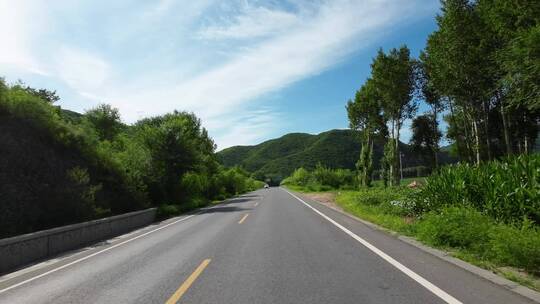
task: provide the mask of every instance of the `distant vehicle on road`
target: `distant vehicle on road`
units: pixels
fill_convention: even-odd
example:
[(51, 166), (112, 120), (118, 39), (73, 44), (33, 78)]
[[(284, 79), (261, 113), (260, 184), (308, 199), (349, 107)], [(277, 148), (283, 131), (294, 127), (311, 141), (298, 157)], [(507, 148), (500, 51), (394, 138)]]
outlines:
[(269, 188), (269, 186), (270, 185), (266, 184), (265, 183), (264, 188)]

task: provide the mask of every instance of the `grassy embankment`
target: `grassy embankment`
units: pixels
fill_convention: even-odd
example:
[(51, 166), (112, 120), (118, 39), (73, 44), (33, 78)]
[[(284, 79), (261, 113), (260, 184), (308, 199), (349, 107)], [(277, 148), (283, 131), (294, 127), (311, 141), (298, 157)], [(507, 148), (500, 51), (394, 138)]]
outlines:
[[(424, 185), (418, 189), (411, 189), (403, 185), (409, 184), (413, 179), (404, 180), (401, 187), (385, 188), (376, 183), (373, 187), (354, 190), (347, 186), (329, 190), (327, 186), (322, 189), (331, 196), (334, 203), (345, 211), (358, 217), (400, 234), (411, 236), (428, 245), (447, 251), (453, 256), (502, 275), (507, 278), (536, 290), (540, 290), (540, 155), (536, 155), (513, 158), (506, 161), (488, 163), (477, 167), (466, 165), (460, 165), (443, 168), (440, 173), (424, 179), (416, 179)], [(287, 187), (311, 195), (321, 189), (311, 182), (302, 185), (288, 183)]]

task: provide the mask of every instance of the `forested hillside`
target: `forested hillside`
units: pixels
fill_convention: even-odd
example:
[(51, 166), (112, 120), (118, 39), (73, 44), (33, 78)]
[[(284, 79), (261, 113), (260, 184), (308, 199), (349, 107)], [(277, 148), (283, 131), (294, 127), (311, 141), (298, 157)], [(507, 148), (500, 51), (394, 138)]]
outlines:
[[(355, 165), (359, 157), (360, 147), (359, 133), (352, 130), (332, 130), (315, 135), (300, 133), (291, 133), (277, 139), (270, 140), (254, 146), (236, 146), (225, 149), (217, 153), (219, 160), (226, 166), (241, 166), (259, 179), (271, 178), (278, 181), (289, 175), (297, 168), (301, 167), (312, 169), (318, 164), (332, 168), (355, 169)], [(412, 151), (411, 147), (402, 143), (404, 168), (410, 168), (424, 165), (424, 160)], [(374, 150), (375, 168), (379, 168), (379, 160), (382, 156), (384, 143), (381, 139), (375, 143)], [(448, 163), (454, 161), (447, 151), (441, 151), (440, 158), (442, 163)]]
[(105, 104), (100, 105), (82, 114), (62, 109), (54, 104), (60, 100), (55, 93), (44, 89), (37, 90), (20, 83), (8, 85), (0, 78), (0, 197), (0, 238), (154, 206), (159, 207), (160, 215), (171, 214), (206, 204), (212, 200), (220, 199), (261, 186), (261, 182), (257, 182), (250, 178), (247, 173), (237, 168), (225, 169), (218, 164), (214, 151), (216, 146), (194, 114), (182, 112), (175, 112), (141, 120), (132, 125), (123, 124), (117, 109)]

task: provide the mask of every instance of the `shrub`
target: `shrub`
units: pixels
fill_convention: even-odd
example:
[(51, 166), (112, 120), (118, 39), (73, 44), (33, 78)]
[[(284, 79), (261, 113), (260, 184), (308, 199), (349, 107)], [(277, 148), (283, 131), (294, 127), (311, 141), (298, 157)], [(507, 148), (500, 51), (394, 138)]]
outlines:
[(100, 143), (99, 147), (103, 154), (107, 154), (112, 157), (124, 173), (127, 185), (131, 192), (137, 194), (140, 201), (148, 201), (148, 183), (154, 182), (155, 178), (153, 174), (152, 160), (150, 152), (143, 143), (127, 134), (121, 133), (111, 144), (107, 141)]
[(311, 176), (309, 171), (301, 167), (297, 169), (296, 169), (290, 177), (286, 179), (285, 183), (288, 183), (296, 185), (303, 186), (307, 185), (310, 180)]
[(177, 215), (181, 213), (181, 209), (178, 205), (164, 204), (160, 204), (157, 210), (157, 217), (160, 218), (165, 218)]
[(220, 189), (213, 198), (222, 199), (228, 196), (235, 195), (249, 191), (255, 190), (263, 187), (264, 183), (261, 181), (256, 180), (250, 177), (247, 172), (237, 166), (232, 168), (220, 168), (218, 173), (213, 177), (212, 181), (213, 187), (212, 185), (213, 190)]
[(486, 216), (471, 208), (463, 207), (447, 207), (438, 212), (433, 211), (424, 215), (418, 223), (416, 227), (419, 239), (433, 245), (463, 248), (479, 248), (487, 245), (488, 238), (488, 234), (492, 221)]
[(312, 191), (325, 191), (333, 189), (339, 189), (352, 188), (355, 182), (355, 176), (352, 171), (345, 169), (330, 169), (319, 164), (313, 171), (309, 171), (301, 167), (295, 170), (291, 176), (283, 180), (281, 184), (286, 185), (300, 186)]
[(182, 176), (180, 186), (181, 190), (184, 194), (184, 197), (193, 197), (202, 196), (206, 189), (209, 187), (208, 182), (208, 178), (202, 174), (200, 174), (193, 172), (187, 172)]
[[(74, 183), (74, 188), (69, 189), (78, 202), (78, 203), (83, 205), (87, 208), (94, 210), (96, 210), (95, 202), (97, 192), (103, 187), (100, 185), (92, 185), (90, 177), (86, 168), (75, 167), (65, 172), (69, 180)], [(76, 209), (84, 209), (81, 205)]]
[(489, 244), (489, 250), (486, 251), (486, 256), (503, 265), (507, 265), (524, 268), (540, 274), (540, 231), (529, 222), (525, 222), (521, 228), (500, 224), (493, 227), (489, 234), (490, 239)]

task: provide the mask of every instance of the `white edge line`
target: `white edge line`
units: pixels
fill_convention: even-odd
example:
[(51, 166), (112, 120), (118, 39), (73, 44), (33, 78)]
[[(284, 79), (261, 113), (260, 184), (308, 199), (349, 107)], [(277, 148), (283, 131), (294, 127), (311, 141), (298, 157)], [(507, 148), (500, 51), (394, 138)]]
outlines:
[(0, 294), (35, 280), (60, 270), (98, 255), (130, 242), (165, 228), (175, 224), (186, 220), (196, 215), (205, 210), (210, 209), (215, 207), (203, 209), (195, 214), (193, 214), (162, 226), (155, 229), (142, 234), (109, 247), (76, 260), (61, 266), (50, 270), (41, 274), (15, 284), (1, 290), (0, 289)]
[(316, 213), (333, 224), (340, 229), (370, 250), (389, 263), (411, 278), (447, 303), (452, 304), (463, 304), (461, 302), (447, 293), (424, 278), (402, 264), (391, 257), (362, 238), (352, 232), (315, 208), (310, 205), (300, 198), (287, 190), (282, 188), (285, 191), (308, 207)]

